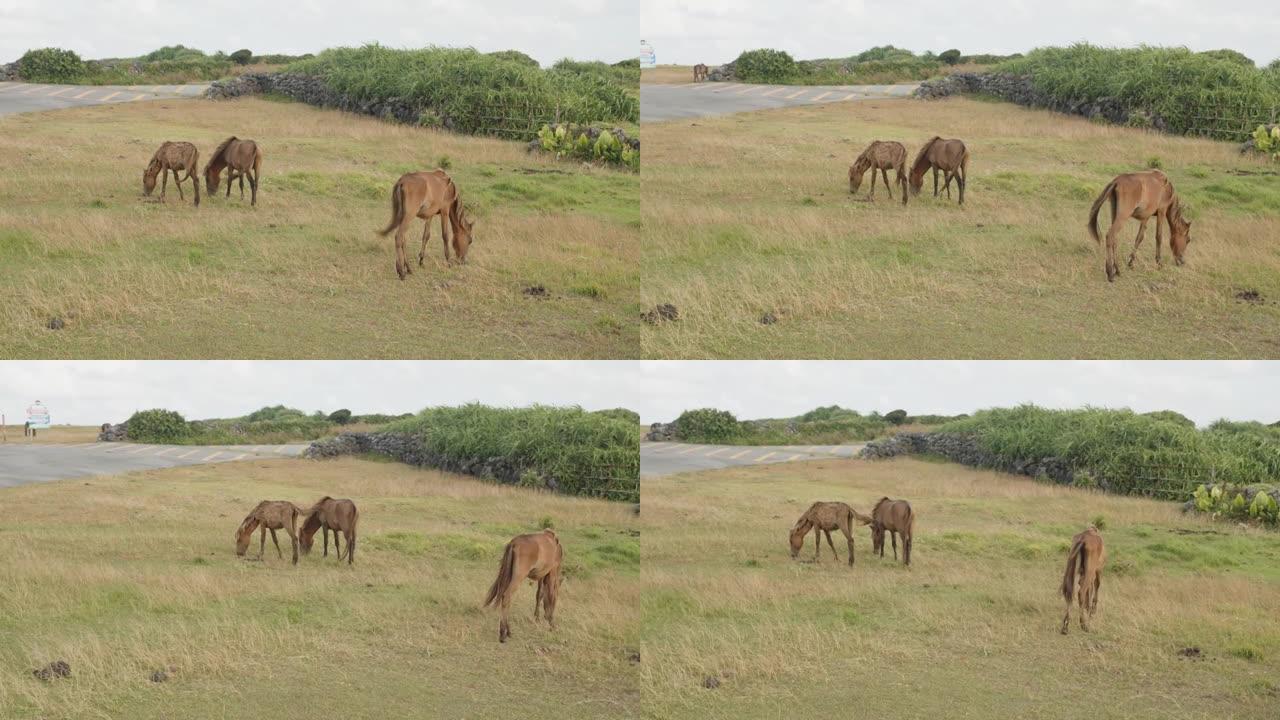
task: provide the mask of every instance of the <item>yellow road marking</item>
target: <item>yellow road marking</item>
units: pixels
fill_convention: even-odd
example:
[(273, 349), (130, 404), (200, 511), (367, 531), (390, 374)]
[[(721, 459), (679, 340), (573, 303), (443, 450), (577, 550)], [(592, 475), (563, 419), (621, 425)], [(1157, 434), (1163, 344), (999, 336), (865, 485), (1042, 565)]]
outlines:
[(687, 454), (704, 448), (704, 446), (693, 445), (682, 451), (678, 454)]
[(176, 448), (170, 447), (162, 450), (154, 454), (157, 458), (164, 455), (175, 450)]
[(719, 448), (707, 454), (706, 453), (706, 457), (711, 457), (719, 453), (728, 451), (730, 448)]
[(184, 459), (194, 454), (200, 450), (198, 449), (193, 449), (183, 454), (178, 456), (178, 459)]
[(754, 85), (756, 86), (749, 86), (746, 88), (735, 93), (741, 95), (749, 93), (758, 90), (764, 89), (766, 86)]
[(121, 94), (121, 90), (113, 93), (101, 99), (101, 102), (105, 102), (109, 101), (113, 98)]
[(57, 96), (63, 93), (69, 92), (75, 89), (74, 87), (68, 86), (47, 94), (48, 97), (52, 97)]
[(853, 98), (858, 93), (850, 93), (839, 100), (843, 101), (847, 101)]
[(134, 96), (135, 97), (130, 98), (130, 102), (139, 100), (147, 96), (143, 93), (139, 93)]
[(207, 462), (220, 455), (223, 454), (222, 451), (217, 451), (203, 458), (202, 462)]
[(91, 89), (83, 92), (75, 96), (71, 99), (80, 99), (85, 97), (91, 94), (95, 90)]
[(770, 91), (763, 94), (762, 97), (767, 97), (785, 91), (789, 88), (785, 87), (780, 87)]
[(235, 457), (231, 459), (235, 461), (241, 460), (249, 456), (246, 452), (246, 454), (241, 454)]
[(786, 97), (786, 99), (794, 99), (807, 92), (807, 90), (802, 90)]
[(740, 452), (732, 456), (728, 459), (736, 459), (753, 451), (752, 449), (748, 449)]
[(775, 451), (771, 451), (762, 456), (754, 459), (753, 462), (761, 462), (771, 457), (777, 453)]
[(828, 96), (833, 94), (833, 92), (829, 91), (820, 95), (813, 99), (814, 102), (820, 101), (824, 98)]
[(803, 455), (799, 454), (795, 454), (786, 459), (789, 461), (792, 461), (803, 457)]

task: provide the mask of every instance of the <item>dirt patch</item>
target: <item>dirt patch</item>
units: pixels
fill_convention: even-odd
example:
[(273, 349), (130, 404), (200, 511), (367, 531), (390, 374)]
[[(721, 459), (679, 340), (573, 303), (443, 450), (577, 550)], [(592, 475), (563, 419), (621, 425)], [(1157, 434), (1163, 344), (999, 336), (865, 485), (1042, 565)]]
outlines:
[(1174, 534), (1183, 535), (1222, 535), (1223, 533), (1217, 530), (1208, 529), (1204, 530), (1181, 528), (1171, 528), (1169, 531)]
[(1203, 659), (1204, 656), (1201, 650), (1197, 645), (1180, 649), (1177, 653), (1178, 656), (1191, 659)]
[(1238, 290), (1234, 296), (1237, 301), (1244, 302), (1251, 305), (1262, 305), (1266, 302), (1264, 296), (1258, 291), (1254, 289)]
[(769, 325), (776, 324), (778, 321), (777, 315), (771, 311), (767, 311), (760, 318), (759, 322), (764, 325)]
[(527, 175), (552, 174), (568, 175), (569, 173), (563, 170), (555, 169), (522, 168), (521, 168), (517, 168), (518, 172)]
[(549, 291), (541, 284), (527, 286), (523, 291), (523, 294), (530, 297), (545, 298), (550, 297)]
[(679, 319), (679, 312), (675, 305), (667, 303), (657, 305), (653, 308), (641, 314), (642, 320), (651, 325), (656, 325), (662, 322), (671, 321), (675, 321)]
[(33, 675), (40, 680), (49, 681), (58, 678), (67, 678), (71, 676), (71, 669), (68, 663), (63, 660), (58, 660), (48, 664), (45, 667), (33, 670)]
[(1226, 171), (1228, 175), (1244, 176), (1273, 176), (1280, 175), (1280, 171), (1270, 170), (1263, 170), (1259, 171), (1239, 169), (1233, 169)]
[(154, 683), (158, 683), (167, 682), (169, 676), (165, 669), (157, 669), (150, 674), (150, 681)]
[(634, 649), (627, 649), (625, 654), (628, 661), (633, 664), (640, 664), (641, 660), (640, 650)]
[(65, 321), (61, 317), (56, 316), (49, 318), (45, 326), (51, 330), (60, 330), (65, 328)]
[(707, 689), (715, 689), (719, 687), (721, 683), (720, 679), (714, 676), (705, 676), (703, 683), (703, 687)]

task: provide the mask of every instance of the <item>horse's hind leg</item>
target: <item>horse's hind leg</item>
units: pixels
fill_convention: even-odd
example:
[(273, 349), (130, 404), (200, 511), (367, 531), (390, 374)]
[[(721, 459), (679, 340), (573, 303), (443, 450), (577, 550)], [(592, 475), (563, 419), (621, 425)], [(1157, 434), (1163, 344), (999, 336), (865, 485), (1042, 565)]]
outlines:
[[(285, 528), (287, 530), (291, 540), (292, 548), (292, 564), (297, 566), (299, 558), (299, 544), (296, 529), (293, 525), (290, 525)], [(274, 539), (274, 530), (273, 532), (273, 541)], [(278, 544), (277, 549), (279, 550)]]
[(1106, 269), (1109, 282), (1113, 280), (1120, 275), (1116, 259), (1117, 235), (1122, 228), (1128, 215), (1117, 213), (1110, 228), (1106, 234)]
[(270, 531), (273, 542), (277, 550), (279, 558), (282, 559), (283, 555), (280, 547), (278, 541), (276, 530), (273, 527)]
[(890, 185), (887, 173), (887, 169), (881, 167), (881, 175), (889, 197), (891, 199), (893, 198), (892, 193), (892, 186)]
[(172, 170), (174, 176), (176, 189), (179, 191), (180, 200), (184, 201), (185, 197), (182, 189), (181, 180), (177, 168)]
[[(1139, 248), (1144, 238), (1147, 225), (1149, 218), (1140, 221), (1140, 225), (1133, 249), (1126, 265), (1131, 269), (1133, 268)], [(1157, 228), (1159, 228), (1159, 220), (1157, 217)], [(1157, 246), (1159, 245), (1159, 241), (1157, 241)]]
[(895, 561), (898, 560), (897, 543), (897, 530), (892, 530), (890, 531), (892, 547)]
[(554, 615), (558, 597), (558, 590), (560, 582), (559, 570), (557, 569), (548, 574), (545, 579), (547, 587), (544, 597), (544, 614), (550, 628), (554, 630), (555, 626)]
[(534, 618), (536, 622), (539, 619), (544, 597), (544, 593), (546, 585), (546, 580), (547, 576), (544, 576), (538, 580), (536, 588), (535, 605)]
[(1066, 606), (1064, 615), (1061, 624), (1060, 632), (1064, 635), (1068, 634), (1070, 617), (1071, 601), (1069, 597), (1066, 601)]
[(934, 189), (934, 197), (938, 197), (939, 193), (938, 176), (938, 169), (936, 166), (932, 166), (932, 170)]
[(1096, 612), (1100, 589), (1101, 577), (1101, 573), (1099, 572), (1095, 574), (1094, 585), (1091, 595), (1089, 613), (1091, 617)]
[[(418, 258), (420, 267), (424, 266), (425, 255), (430, 235), (431, 220), (429, 218), (424, 225), (424, 231), (422, 239), (422, 243), (420, 253)], [(446, 261), (447, 259), (447, 244), (446, 246)]]
[(823, 530), (822, 532), (824, 533), (829, 547), (830, 547), (833, 556), (838, 563), (838, 552), (835, 550), (829, 530)]
[(396, 270), (400, 279), (404, 280), (407, 275), (412, 273), (408, 265), (405, 249), (406, 242), (405, 233), (407, 224), (412, 216), (406, 215), (396, 233), (395, 237), (396, 255)]

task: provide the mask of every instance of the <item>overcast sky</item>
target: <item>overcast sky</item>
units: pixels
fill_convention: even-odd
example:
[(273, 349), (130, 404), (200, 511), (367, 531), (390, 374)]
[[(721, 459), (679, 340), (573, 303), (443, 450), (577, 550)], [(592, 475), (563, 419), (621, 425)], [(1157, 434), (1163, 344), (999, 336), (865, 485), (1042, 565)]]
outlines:
[(96, 424), (125, 420), (134, 410), (158, 407), (179, 410), (189, 419), (239, 416), (265, 405), (283, 404), (308, 411), (348, 408), (356, 412), (413, 413), (425, 407), (478, 401), (502, 407), (534, 404), (581, 405), (588, 409), (627, 407), (639, 412), (644, 422), (669, 421), (688, 408), (715, 407), (730, 410), (740, 418), (790, 417), (822, 405), (836, 404), (866, 412), (905, 409), (914, 414), (951, 414), (1029, 402), (1048, 407), (1127, 407), (1140, 412), (1173, 408), (1203, 425), (1222, 417), (1270, 422), (1280, 420), (1280, 362), (1070, 362), (923, 361), (876, 362), (769, 361), (765, 362), (518, 361), (402, 362), (254, 361), (128, 362), (14, 361), (0, 363), (0, 407), (10, 423), (21, 423), (28, 404), (39, 399), (49, 407), (54, 424)]
[(842, 0), (806, 0), (787, 2), (772, 0), (648, 0), (642, 5), (641, 38), (653, 44), (659, 64), (725, 63), (744, 50), (765, 47), (785, 50), (798, 59), (846, 57), (874, 46), (889, 44), (919, 52), (958, 48), (965, 54), (1024, 52), (1037, 46), (1066, 45), (1082, 41), (1108, 46), (1183, 45), (1197, 51), (1225, 48), (1239, 50), (1263, 66), (1280, 55), (1280, 12), (1273, 3), (1242, 0), (1073, 0), (1064, 3), (1041, 0)]
[(272, 53), (300, 54), (337, 46), (353, 46), (375, 41), (392, 47), (471, 46), (483, 51), (519, 49), (547, 65), (563, 57), (615, 61), (638, 56), (638, 4), (629, 0), (558, 0), (549, 3), (520, 0), (416, 0), (409, 2), (386, 0), (257, 0), (251, 3), (194, 2), (184, 3), (153, 0), (0, 0), (0, 62), (16, 61), (27, 49), (51, 46), (73, 49), (84, 58), (135, 57), (165, 45), (181, 44), (211, 52), (248, 48), (259, 54)]

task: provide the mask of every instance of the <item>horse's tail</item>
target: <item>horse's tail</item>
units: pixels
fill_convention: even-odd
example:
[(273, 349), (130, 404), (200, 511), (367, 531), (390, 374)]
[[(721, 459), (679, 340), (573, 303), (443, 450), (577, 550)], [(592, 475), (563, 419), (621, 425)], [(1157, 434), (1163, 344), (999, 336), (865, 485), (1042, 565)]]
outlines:
[(1069, 553), (1063, 578), (1061, 589), (1062, 594), (1067, 603), (1070, 603), (1073, 595), (1078, 564), (1078, 573), (1082, 575), (1086, 572), (1087, 554), (1084, 550), (1084, 543), (1082, 539), (1074, 543)]
[(263, 154), (259, 146), (255, 145), (255, 151), (253, 163), (254, 177), (253, 177), (255, 185), (260, 175), (260, 170), (263, 158)]
[(504, 551), (497, 576), (489, 590), (484, 603), (484, 607), (494, 604), (506, 591), (509, 586), (515, 581), (515, 555), (514, 544), (509, 541)]
[(1101, 244), (1101, 239), (1097, 225), (1097, 217), (1103, 203), (1109, 198), (1111, 199), (1114, 213), (1115, 198), (1114, 196), (1116, 183), (1115, 180), (1108, 184), (1094, 202), (1091, 208), (1087, 226), (1091, 236), (1097, 243)]
[(402, 182), (398, 180), (393, 188), (391, 196), (392, 217), (388, 225), (379, 233), (384, 237), (402, 224), (404, 217), (404, 192)]

